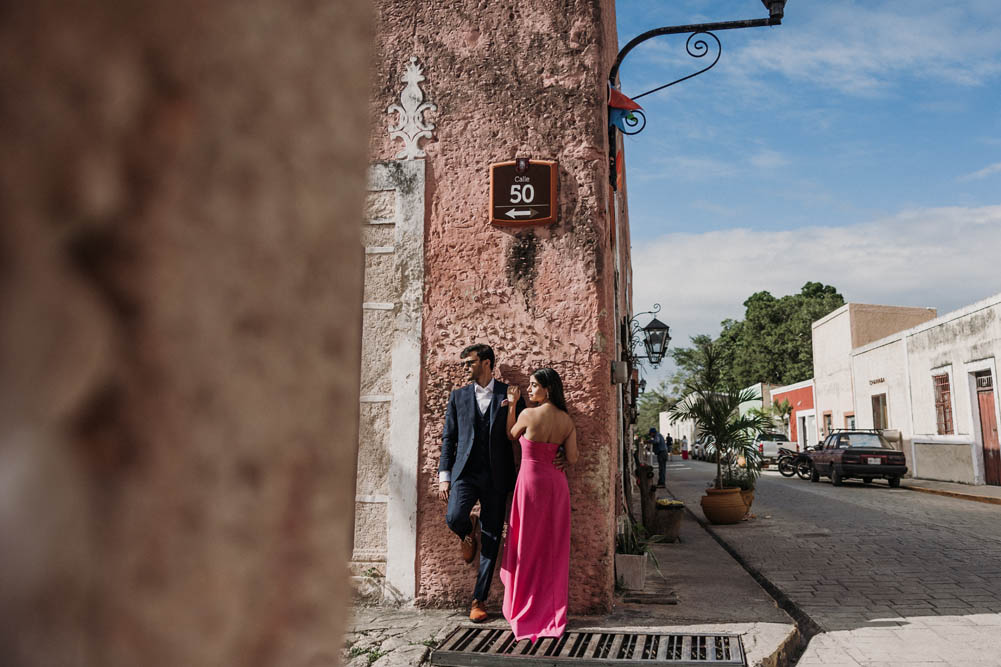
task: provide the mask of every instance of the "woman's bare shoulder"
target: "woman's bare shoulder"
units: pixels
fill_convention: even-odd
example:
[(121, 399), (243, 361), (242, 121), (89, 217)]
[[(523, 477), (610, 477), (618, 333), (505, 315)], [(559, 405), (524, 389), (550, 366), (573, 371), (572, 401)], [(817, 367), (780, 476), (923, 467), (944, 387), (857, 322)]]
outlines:
[(562, 413), (561, 418), (561, 428), (565, 434), (563, 438), (564, 442), (575, 430), (575, 423), (568, 413)]

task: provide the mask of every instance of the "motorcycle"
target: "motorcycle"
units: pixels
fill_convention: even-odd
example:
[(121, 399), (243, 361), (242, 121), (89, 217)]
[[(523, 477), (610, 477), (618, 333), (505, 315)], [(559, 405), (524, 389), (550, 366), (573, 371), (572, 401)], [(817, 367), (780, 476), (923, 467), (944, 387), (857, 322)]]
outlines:
[(778, 469), (781, 475), (787, 477), (791, 477), (796, 474), (802, 479), (806, 480), (810, 479), (812, 471), (812, 461), (806, 452), (795, 452), (781, 446), (779, 449)]

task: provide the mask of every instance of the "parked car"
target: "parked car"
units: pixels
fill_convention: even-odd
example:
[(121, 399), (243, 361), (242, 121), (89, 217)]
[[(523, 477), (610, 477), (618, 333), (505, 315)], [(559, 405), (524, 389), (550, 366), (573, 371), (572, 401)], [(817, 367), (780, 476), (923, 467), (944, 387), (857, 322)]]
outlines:
[[(754, 441), (754, 445), (761, 456), (763, 462), (771, 463), (776, 462), (780, 455), (778, 448), (789, 445), (789, 438), (783, 434), (777, 433), (762, 433), (757, 436)], [(798, 452), (798, 443), (795, 448)]]
[(906, 474), (907, 470), (904, 454), (892, 447), (887, 439), (878, 430), (847, 429), (833, 431), (814, 451), (809, 452), (813, 467), (811, 481), (818, 482), (821, 476), (828, 476), (835, 486), (840, 486), (845, 478), (856, 478), (868, 483), (877, 478), (886, 479), (892, 488), (899, 487), (901, 477)]

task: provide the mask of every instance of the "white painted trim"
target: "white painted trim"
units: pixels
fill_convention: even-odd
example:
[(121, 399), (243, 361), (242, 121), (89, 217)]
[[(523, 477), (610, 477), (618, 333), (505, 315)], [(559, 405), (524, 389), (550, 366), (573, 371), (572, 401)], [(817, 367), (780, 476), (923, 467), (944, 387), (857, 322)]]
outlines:
[(394, 399), (392, 394), (372, 394), (368, 395), (360, 395), (360, 403), (379, 403), (390, 402)]
[(848, 311), (851, 304), (847, 303), (816, 321), (812, 323), (811, 329), (815, 329), (843, 314)]
[(379, 494), (381, 495), (356, 495), (355, 502), (358, 503), (366, 503), (377, 504), (388, 503), (389, 499), (388, 495)]
[(771, 395), (779, 394), (802, 389), (813, 384), (813, 378), (807, 380), (781, 387), (776, 387), (771, 390)]
[(395, 602), (412, 601), (416, 593), (417, 542), (418, 458), (420, 447), (421, 398), (422, 314), (424, 291), (424, 252), (426, 165), (424, 160), (409, 159), (372, 164), (369, 171), (369, 189), (374, 190), (397, 190), (395, 245), (397, 271), (405, 265), (407, 269), (406, 280), (400, 280), (402, 291), (395, 313), (394, 332), (391, 344), (391, 383), (392, 389), (388, 446), (389, 464), (387, 485), (390, 490), (387, 506), (387, 540), (385, 594), (393, 596)]
[(913, 478), (918, 478), (918, 465), (916, 453), (916, 448), (913, 436), (915, 430), (914, 423), (914, 410), (913, 389), (911, 381), (909, 347), (909, 338), (902, 335), (904, 368), (908, 407), (908, 424), (909, 428), (908, 432), (911, 436), (911, 462), (912, 468), (910, 473)]
[[(810, 408), (812, 409), (798, 410), (794, 413), (796, 419), (803, 418), (804, 420), (802, 432), (800, 434), (799, 424), (797, 421), (797, 426), (798, 436), (802, 434), (802, 442), (798, 443), (803, 446), (804, 450), (816, 443), (810, 443), (809, 433), (807, 431), (807, 423), (806, 418), (810, 417), (814, 417), (815, 430), (816, 428), (816, 408)], [(815, 434), (819, 441), (819, 432)]]
[(365, 310), (392, 310), (396, 308), (396, 304), (387, 302), (364, 302), (361, 307)]
[(984, 359), (971, 361), (964, 364), (964, 371), (967, 377), (967, 385), (969, 393), (971, 420), (971, 456), (973, 463), (975, 484), (986, 485), (986, 477), (985, 464), (983, 456), (983, 442), (982, 427), (979, 414), (979, 403), (974, 375), (978, 371), (990, 370), (993, 380), (994, 390), (993, 388), (995, 415), (996, 423), (1001, 424), (1001, 407), (999, 399), (997, 368), (996, 360), (992, 357)]
[(971, 439), (967, 437), (951, 435), (923, 434), (917, 434), (912, 436), (912, 442), (917, 444), (938, 445), (967, 445), (971, 444)]
[(395, 252), (395, 246), (369, 246), (365, 248), (365, 254), (390, 254)]

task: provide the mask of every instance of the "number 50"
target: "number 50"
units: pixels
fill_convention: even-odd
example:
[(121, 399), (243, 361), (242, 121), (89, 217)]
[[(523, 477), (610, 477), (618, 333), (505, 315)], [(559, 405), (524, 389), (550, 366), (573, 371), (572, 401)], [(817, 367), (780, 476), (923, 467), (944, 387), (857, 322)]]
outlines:
[(534, 199), (534, 187), (530, 184), (515, 184), (511, 186), (510, 200), (512, 204), (522, 203), (520, 202), (531, 203)]

